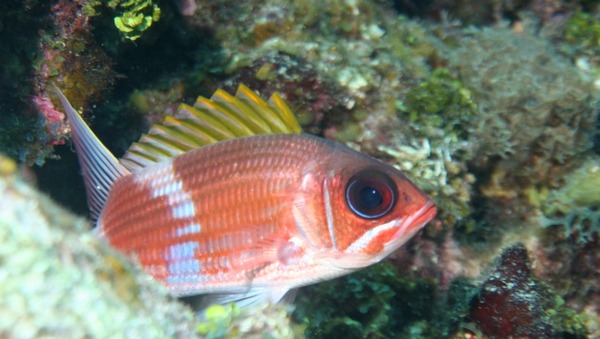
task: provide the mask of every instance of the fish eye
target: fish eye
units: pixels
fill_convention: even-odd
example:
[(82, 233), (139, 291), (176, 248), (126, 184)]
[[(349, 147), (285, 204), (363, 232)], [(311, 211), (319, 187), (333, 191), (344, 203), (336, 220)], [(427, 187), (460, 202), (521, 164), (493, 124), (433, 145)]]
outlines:
[(397, 193), (397, 189), (393, 180), (386, 173), (373, 169), (367, 169), (359, 172), (352, 176), (348, 182), (346, 188), (346, 202), (351, 211), (360, 217), (367, 219), (377, 219), (387, 214), (393, 207), (395, 203)]

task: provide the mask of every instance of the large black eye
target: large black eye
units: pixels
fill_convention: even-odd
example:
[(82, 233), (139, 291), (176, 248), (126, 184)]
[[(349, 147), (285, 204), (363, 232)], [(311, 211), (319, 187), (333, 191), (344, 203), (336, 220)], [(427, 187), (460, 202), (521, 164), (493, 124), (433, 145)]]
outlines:
[(346, 201), (349, 208), (357, 215), (366, 219), (375, 219), (386, 215), (393, 207), (396, 199), (397, 189), (393, 180), (385, 173), (375, 169), (368, 169), (359, 172), (350, 178), (346, 187)]

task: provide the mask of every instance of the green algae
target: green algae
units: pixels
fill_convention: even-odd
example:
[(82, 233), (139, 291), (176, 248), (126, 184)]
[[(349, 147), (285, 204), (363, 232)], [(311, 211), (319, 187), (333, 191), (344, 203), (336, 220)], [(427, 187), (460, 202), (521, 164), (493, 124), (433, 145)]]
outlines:
[(196, 328), (196, 333), (207, 339), (228, 338), (276, 338), (289, 339), (301, 337), (302, 326), (294, 325), (290, 322), (290, 307), (284, 304), (273, 305), (266, 303), (246, 308), (240, 308), (236, 303), (222, 305), (218, 304), (209, 306), (202, 312), (202, 316)]
[(154, 4), (152, 0), (110, 0), (107, 5), (115, 10), (117, 14), (114, 18), (114, 24), (121, 33), (124, 38), (134, 41), (141, 37), (144, 31), (146, 31), (153, 23), (158, 21), (160, 17), (161, 11), (157, 4)]
[(235, 304), (230, 304), (224, 305), (216, 304), (208, 307), (204, 312), (204, 320), (198, 324), (196, 331), (208, 339), (213, 338), (223, 338), (231, 326), (234, 318), (240, 316), (240, 308)]
[(461, 81), (451, 74), (449, 70), (444, 68), (438, 68), (431, 73), (429, 77), (406, 93), (405, 105), (405, 109), (409, 115), (409, 120), (426, 128), (442, 129), (447, 133), (459, 133), (462, 129), (464, 133), (464, 123), (477, 114), (477, 105), (474, 100), (470, 91)]
[(560, 337), (565, 338), (588, 338), (589, 334), (587, 323), (589, 320), (589, 316), (584, 313), (579, 313), (572, 309), (566, 306), (565, 301), (559, 296), (556, 295), (551, 305), (546, 311), (546, 318), (553, 326), (556, 333), (560, 334)]
[(134, 41), (140, 38), (144, 32), (160, 19), (161, 13), (160, 7), (152, 0), (92, 0), (84, 4), (83, 13), (88, 16), (91, 17), (100, 15), (101, 7), (104, 6), (111, 8), (115, 14), (113, 21), (114, 25), (119, 31), (122, 37), (129, 40)]
[(589, 48), (596, 49), (600, 47), (600, 22), (594, 14), (582, 12), (576, 12), (565, 25), (564, 38), (569, 43), (584, 48)]

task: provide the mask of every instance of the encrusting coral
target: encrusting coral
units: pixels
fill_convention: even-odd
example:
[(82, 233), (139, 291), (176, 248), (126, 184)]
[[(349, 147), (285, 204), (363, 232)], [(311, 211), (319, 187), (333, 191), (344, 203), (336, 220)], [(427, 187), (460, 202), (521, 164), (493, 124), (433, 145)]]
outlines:
[(167, 295), (167, 291), (146, 276), (139, 267), (95, 238), (87, 228), (88, 224), (83, 219), (75, 217), (29, 186), (21, 177), (15, 163), (0, 155), (0, 244), (0, 333), (1, 337), (28, 337), (51, 336), (78, 337), (113, 337), (117, 335), (152, 338), (161, 338), (192, 333), (193, 315), (191, 311)]

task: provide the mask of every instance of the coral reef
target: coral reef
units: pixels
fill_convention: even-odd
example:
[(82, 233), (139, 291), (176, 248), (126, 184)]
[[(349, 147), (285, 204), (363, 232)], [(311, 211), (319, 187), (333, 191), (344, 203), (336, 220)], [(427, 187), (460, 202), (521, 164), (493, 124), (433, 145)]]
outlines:
[[(478, 196), (477, 206), (470, 205), (477, 215), (471, 216), (478, 221), (461, 227), (469, 243), (483, 242), (500, 244), (507, 231), (493, 226), (499, 219), (509, 226), (538, 228), (535, 217), (538, 202), (535, 192), (540, 192), (560, 185), (565, 175), (580, 164), (581, 158), (592, 148), (598, 98), (591, 81), (585, 78), (577, 68), (562, 57), (548, 43), (525, 32), (517, 34), (509, 29), (484, 29), (473, 31), (461, 38), (460, 47), (447, 49), (450, 65), (457, 70), (458, 78), (471, 92), (473, 101), (477, 103), (478, 112), (468, 123), (468, 144), (472, 147), (465, 160), (471, 173), (478, 179), (474, 190)], [(455, 34), (449, 31), (447, 39)]]
[(437, 0), (423, 1), (395, 0), (394, 4), (397, 10), (410, 16), (427, 17), (439, 20), (447, 18), (458, 20), (467, 25), (479, 25), (499, 23), (504, 19), (514, 20), (518, 19), (519, 10), (527, 6), (532, 0), (516, 0), (511, 1), (501, 0), (485, 0), (481, 1), (459, 0)]
[[(556, 185), (554, 181), (568, 171), (571, 165), (592, 146), (591, 134), (594, 124), (594, 108), (598, 100), (592, 96), (592, 85), (582, 77), (575, 67), (556, 55), (550, 46), (535, 37), (525, 34), (517, 35), (508, 30), (483, 29), (462, 40), (461, 44), (452, 57), (463, 83), (471, 89), (474, 99), (478, 104), (480, 113), (471, 128), (478, 147), (473, 163), (475, 167), (492, 174), (488, 183), (482, 189), (483, 195), (501, 197), (511, 193), (501, 187), (516, 187), (508, 181), (518, 181), (520, 186), (544, 184), (548, 186)], [(512, 170), (519, 167), (519, 171)]]
[(461, 82), (451, 75), (447, 69), (439, 68), (432, 72), (429, 78), (418, 85), (413, 87), (406, 93), (405, 98), (406, 111), (408, 112), (410, 121), (421, 126), (426, 126), (431, 129), (436, 128), (443, 130), (445, 134), (455, 138), (459, 137), (467, 132), (465, 127), (467, 123), (477, 112), (477, 105), (473, 100), (470, 90), (464, 86)]
[(560, 50), (574, 60), (576, 65), (583, 71), (589, 74), (593, 79), (596, 88), (600, 88), (600, 6), (596, 5), (596, 11), (591, 13), (580, 11), (576, 12), (564, 25), (563, 35), (562, 38), (565, 43)]

